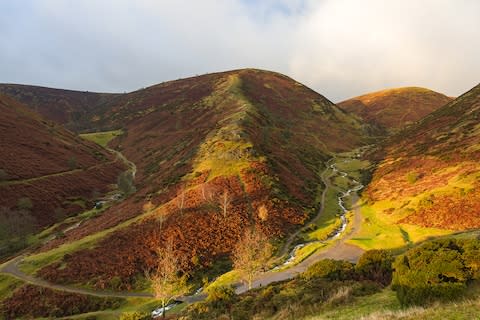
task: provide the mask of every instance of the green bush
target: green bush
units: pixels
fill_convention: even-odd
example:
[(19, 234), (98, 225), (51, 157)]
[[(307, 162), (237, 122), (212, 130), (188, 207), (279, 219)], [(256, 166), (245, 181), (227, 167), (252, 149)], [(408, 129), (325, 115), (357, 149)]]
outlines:
[(119, 319), (122, 320), (144, 320), (151, 319), (151, 318), (150, 314), (143, 312), (125, 312), (121, 314)]
[(420, 175), (416, 172), (409, 172), (408, 174), (407, 172), (406, 179), (409, 183), (414, 184), (420, 177)]
[(323, 278), (331, 280), (348, 280), (354, 278), (354, 264), (347, 261), (340, 260), (324, 259), (310, 266), (302, 275), (303, 279), (310, 280), (316, 278)]
[(478, 275), (480, 260), (480, 240), (466, 240), (446, 239), (429, 242), (419, 247), (410, 250), (406, 253), (395, 260), (392, 287), (397, 293), (397, 297), (402, 305), (421, 305), (430, 303), (437, 300), (450, 300), (459, 296), (465, 289), (470, 280), (475, 279)]
[(235, 291), (233, 287), (231, 286), (212, 286), (214, 287), (210, 287), (206, 290), (207, 296), (207, 301), (210, 302), (228, 302), (234, 299), (235, 295)]
[(390, 285), (392, 278), (392, 264), (394, 260), (392, 255), (388, 251), (382, 250), (369, 250), (362, 255), (359, 260), (355, 267), (355, 270), (359, 278), (363, 280), (370, 280), (378, 283), (384, 286)]
[(32, 209), (33, 208), (33, 204), (30, 198), (26, 197), (21, 197), (23, 198), (18, 199), (17, 204), (18, 209), (23, 210), (28, 210), (28, 211)]

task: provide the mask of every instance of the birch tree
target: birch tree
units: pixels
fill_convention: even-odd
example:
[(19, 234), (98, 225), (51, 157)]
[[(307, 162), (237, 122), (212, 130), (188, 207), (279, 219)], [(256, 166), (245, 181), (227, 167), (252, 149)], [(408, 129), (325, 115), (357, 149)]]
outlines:
[(240, 274), (242, 279), (247, 285), (249, 290), (251, 289), (254, 278), (266, 269), (269, 260), (273, 252), (273, 248), (265, 234), (260, 231), (249, 227), (234, 249), (232, 258), (234, 267)]
[(163, 318), (165, 318), (166, 311), (165, 308), (170, 302), (183, 296), (189, 292), (190, 288), (187, 284), (187, 278), (185, 274), (182, 275), (181, 261), (175, 254), (173, 247), (173, 241), (170, 240), (165, 248), (162, 248), (157, 251), (158, 255), (157, 265), (153, 273), (146, 273), (147, 279), (151, 280), (151, 284), (154, 294), (154, 298), (161, 302), (163, 313)]

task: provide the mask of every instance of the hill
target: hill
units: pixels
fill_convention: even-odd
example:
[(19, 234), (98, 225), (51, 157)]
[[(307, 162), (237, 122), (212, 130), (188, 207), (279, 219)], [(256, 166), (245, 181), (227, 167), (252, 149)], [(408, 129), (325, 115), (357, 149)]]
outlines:
[(8, 234), (5, 229), (19, 211), (29, 215), (31, 223), (39, 228), (47, 226), (68, 216), (82, 212), (87, 208), (93, 206), (93, 200), (103, 193), (110, 190), (110, 184), (115, 183), (119, 173), (125, 170), (122, 162), (116, 160), (114, 156), (97, 145), (84, 140), (54, 123), (43, 119), (16, 101), (0, 94), (0, 111), (2, 115), (2, 121), (0, 125), (0, 148), (2, 152), (0, 158), (0, 206), (2, 210), (2, 230)]
[(343, 109), (355, 114), (364, 119), (366, 122), (378, 125), (386, 129), (397, 129), (419, 120), (425, 116), (451, 101), (452, 99), (442, 94), (428, 89), (416, 87), (405, 87), (401, 88), (389, 89), (367, 94), (346, 100), (337, 104)]
[[(155, 249), (172, 238), (188, 270), (211, 268), (213, 264), (228, 255), (244, 230), (254, 225), (273, 239), (279, 239), (307, 220), (317, 209), (319, 192), (322, 188), (319, 175), (331, 153), (349, 150), (366, 142), (365, 132), (368, 128), (362, 122), (338, 108), (324, 97), (293, 80), (278, 73), (248, 69), (207, 75), (164, 83), (120, 96), (106, 111), (98, 115), (98, 124), (121, 128), (126, 132), (109, 143), (120, 151), (138, 167), (135, 183), (138, 191), (128, 199), (72, 230), (63, 238), (51, 241), (42, 250), (55, 252), (55, 248), (64, 243), (82, 243), (81, 248), (48, 261), (39, 272), (42, 277), (56, 282), (89, 283), (94, 286), (122, 289), (138, 286), (145, 268), (151, 268), (155, 257)], [(82, 242), (86, 235), (94, 235), (95, 242), (89, 244)]]
[[(480, 85), (476, 87), (426, 117), (414, 125), (389, 138), (382, 152), (377, 154), (380, 161), (371, 181), (364, 193), (365, 208), (369, 213), (370, 229), (379, 231), (378, 235), (371, 237), (378, 240), (386, 237), (386, 225), (393, 224), (397, 226), (399, 233), (404, 233), (404, 241), (409, 242), (407, 230), (413, 225), (447, 230), (461, 230), (479, 228), (480, 224), (480, 168), (479, 164), (480, 154), (480, 128), (478, 122), (480, 114)], [(363, 242), (359, 238), (358, 245)], [(364, 229), (366, 236), (368, 231)]]
[(13, 84), (0, 84), (0, 93), (8, 96), (25, 105), (32, 110), (47, 119), (63, 125), (67, 128), (74, 131), (87, 131), (92, 130), (91, 122), (95, 120), (92, 115), (95, 112), (99, 112), (106, 104), (122, 94), (96, 93), (85, 91), (78, 91), (48, 88), (44, 87), (36, 86)]

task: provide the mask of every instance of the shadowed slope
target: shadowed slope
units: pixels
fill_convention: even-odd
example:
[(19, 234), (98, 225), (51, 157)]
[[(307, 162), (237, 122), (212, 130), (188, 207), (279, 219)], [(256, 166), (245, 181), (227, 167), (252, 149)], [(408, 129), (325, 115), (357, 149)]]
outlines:
[(115, 161), (113, 156), (100, 147), (82, 139), (54, 123), (44, 120), (11, 98), (0, 95), (0, 111), (2, 118), (0, 125), (0, 168), (2, 172), (2, 179), (0, 183), (0, 207), (5, 207), (12, 210), (17, 208), (19, 199), (26, 198), (30, 199), (31, 212), (40, 226), (46, 226), (67, 215), (84, 210), (84, 206), (92, 199), (94, 191), (98, 193), (109, 190), (109, 184), (116, 182), (117, 175), (121, 172), (123, 165)]

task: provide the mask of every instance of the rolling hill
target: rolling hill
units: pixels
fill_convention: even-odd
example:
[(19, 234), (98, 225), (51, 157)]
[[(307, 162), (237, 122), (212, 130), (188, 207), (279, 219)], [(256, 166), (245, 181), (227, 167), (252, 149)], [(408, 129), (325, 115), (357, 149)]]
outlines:
[(478, 120), (480, 116), (480, 86), (476, 86), (461, 96), (427, 116), (416, 124), (391, 137), (387, 142), (382, 155), (378, 155), (381, 160), (365, 193), (366, 200), (376, 211), (378, 216), (403, 225), (417, 225), (452, 230), (466, 230), (480, 227), (480, 165), (480, 128)]
[(442, 94), (428, 89), (416, 87), (406, 87), (402, 88), (389, 89), (367, 94), (346, 100), (337, 104), (346, 111), (354, 113), (369, 123), (377, 125), (385, 129), (397, 129), (419, 120), (425, 116), (451, 101), (453, 99)]
[(58, 256), (37, 273), (48, 280), (70, 283), (89, 283), (95, 287), (121, 289), (134, 287), (145, 268), (150, 268), (154, 264), (155, 249), (172, 238), (189, 271), (211, 267), (215, 261), (229, 254), (245, 228), (255, 225), (272, 238), (283, 237), (297, 226), (304, 223), (316, 210), (319, 192), (322, 188), (319, 175), (331, 153), (350, 150), (367, 142), (366, 131), (370, 128), (357, 118), (346, 113), (318, 93), (281, 74), (258, 70), (247, 69), (206, 75), (164, 83), (117, 97), (97, 117), (99, 125), (123, 129), (125, 133), (110, 142), (110, 146), (119, 150), (138, 167), (135, 183), (138, 191), (123, 202), (108, 209), (101, 215), (87, 221), (61, 238), (49, 242), (42, 250), (47, 252), (65, 243), (82, 242), (85, 236), (101, 233), (88, 248)]
[(8, 96), (23, 104), (45, 118), (60, 124), (73, 131), (92, 131), (91, 123), (95, 120), (92, 115), (95, 112), (99, 112), (106, 104), (122, 94), (94, 93), (86, 91), (78, 91), (48, 88), (44, 87), (36, 86), (13, 84), (0, 84), (0, 93)]
[(45, 120), (18, 102), (4, 95), (0, 95), (0, 111), (2, 115), (2, 121), (0, 125), (0, 148), (2, 152), (0, 159), (0, 172), (1, 176), (0, 187), (0, 207), (2, 207), (2, 218), (8, 220), (8, 216), (15, 215), (17, 210), (28, 211), (33, 218), (33, 223), (38, 229), (47, 226), (68, 216), (82, 212), (87, 208), (93, 206), (92, 200), (111, 189), (110, 185), (116, 182), (117, 176), (125, 169), (122, 161), (117, 161), (113, 155), (97, 145), (82, 139), (61, 126), (50, 121)]

